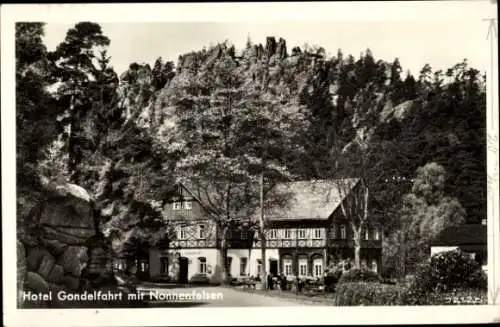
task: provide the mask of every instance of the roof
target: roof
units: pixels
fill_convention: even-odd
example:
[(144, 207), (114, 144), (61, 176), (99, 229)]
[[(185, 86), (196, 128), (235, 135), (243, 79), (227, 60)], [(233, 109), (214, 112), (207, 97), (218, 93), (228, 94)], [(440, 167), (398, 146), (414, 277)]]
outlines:
[[(265, 201), (264, 216), (269, 220), (293, 220), (316, 219), (328, 219), (333, 212), (337, 209), (346, 197), (358, 183), (360, 179), (340, 179), (336, 180), (313, 180), (281, 183), (276, 185), (265, 194)], [(210, 191), (210, 187), (197, 187), (195, 183), (183, 182), (182, 184), (201, 205), (213, 213), (221, 212), (215, 206), (214, 199), (215, 193)], [(252, 208), (248, 208), (250, 212), (242, 208), (238, 212), (239, 215), (245, 214), (248, 218), (248, 213), (255, 212)], [(260, 211), (251, 215), (257, 219)]]
[(445, 228), (431, 243), (432, 246), (449, 246), (468, 245), (487, 244), (487, 226), (480, 224), (465, 224), (458, 226)]
[(269, 220), (292, 220), (315, 219), (328, 219), (333, 212), (337, 209), (346, 197), (358, 183), (360, 179), (343, 179), (339, 180), (317, 180), (293, 182), (285, 183), (276, 185), (266, 196), (266, 205), (264, 211), (265, 218)]

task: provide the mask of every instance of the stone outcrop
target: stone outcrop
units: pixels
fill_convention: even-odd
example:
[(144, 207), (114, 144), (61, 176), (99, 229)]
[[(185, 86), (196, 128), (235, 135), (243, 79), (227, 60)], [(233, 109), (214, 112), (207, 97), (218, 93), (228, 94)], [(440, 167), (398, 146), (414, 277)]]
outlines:
[[(111, 256), (103, 254), (106, 250), (104, 237), (99, 234), (96, 224), (94, 206), (91, 198), (86, 190), (74, 184), (67, 184), (54, 187), (48, 187), (46, 191), (37, 193), (21, 190), (18, 195), (18, 215), (17, 272), (17, 284), (19, 296), (24, 292), (45, 293), (52, 292), (53, 294), (60, 290), (73, 291), (82, 291), (96, 286), (88, 276), (87, 267), (89, 262), (97, 259), (90, 257), (94, 253), (98, 253), (100, 270), (92, 269), (93, 276), (111, 274)], [(61, 305), (52, 301), (23, 301), (23, 297), (18, 296), (18, 307), (57, 307)]]

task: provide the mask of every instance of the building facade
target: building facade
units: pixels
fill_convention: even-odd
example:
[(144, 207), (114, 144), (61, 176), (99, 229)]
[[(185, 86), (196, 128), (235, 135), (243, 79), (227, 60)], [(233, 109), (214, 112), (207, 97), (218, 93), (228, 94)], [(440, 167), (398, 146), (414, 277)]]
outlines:
[[(350, 221), (343, 215), (342, 210), (350, 196), (356, 196), (359, 183), (355, 180), (350, 180), (345, 192), (340, 192), (335, 182), (319, 181), (295, 182), (276, 186), (266, 196), (269, 200), (265, 207), (264, 215), (266, 223), (265, 236), (266, 259), (265, 266), (266, 271), (275, 275), (321, 277), (328, 265), (342, 259), (354, 258), (354, 241)], [(179, 185), (179, 192), (165, 202), (165, 217), (175, 225), (177, 236), (168, 249), (150, 249), (149, 262), (150, 278), (157, 279), (167, 278), (171, 281), (183, 283), (204, 277), (208, 282), (218, 282), (220, 265), (222, 261), (219, 245), (219, 231), (215, 220), (211, 216), (212, 208), (183, 185)], [(229, 231), (227, 239), (227, 247), (228, 273), (234, 278), (245, 276), (258, 276), (262, 265), (262, 241), (256, 232), (245, 227)], [(380, 272), (382, 232), (379, 226), (367, 223), (362, 233), (361, 250), (362, 265)], [(286, 195), (287, 201), (277, 201), (272, 192)]]

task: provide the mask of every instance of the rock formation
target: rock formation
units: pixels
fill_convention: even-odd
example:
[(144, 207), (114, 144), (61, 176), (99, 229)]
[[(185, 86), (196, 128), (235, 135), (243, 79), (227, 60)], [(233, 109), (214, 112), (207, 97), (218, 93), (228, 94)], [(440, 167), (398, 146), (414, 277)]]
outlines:
[[(18, 195), (18, 205), (19, 209), (18, 226), (19, 240), (17, 244), (17, 283), (19, 294), (18, 307), (63, 307), (65, 303), (57, 303), (56, 296), (57, 291), (78, 292), (95, 289), (101, 287), (96, 284), (106, 276), (111, 277), (111, 258), (108, 254), (105, 239), (99, 233), (96, 223), (93, 203), (87, 191), (79, 186), (72, 184), (67, 184), (49, 188), (43, 192), (36, 193), (21, 190)], [(53, 301), (23, 301), (23, 294), (30, 292), (35, 293), (52, 293)]]

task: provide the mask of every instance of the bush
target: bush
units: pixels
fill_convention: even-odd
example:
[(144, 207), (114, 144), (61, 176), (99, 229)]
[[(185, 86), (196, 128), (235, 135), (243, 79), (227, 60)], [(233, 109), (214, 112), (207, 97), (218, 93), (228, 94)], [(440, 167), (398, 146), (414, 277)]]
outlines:
[(475, 289), (467, 289), (455, 290), (448, 292), (428, 292), (426, 293), (416, 292), (410, 289), (404, 296), (403, 303), (407, 305), (457, 305), (488, 304), (487, 291)]
[(386, 306), (391, 305), (402, 305), (405, 297), (406, 288), (396, 285), (392, 285), (369, 282), (344, 282), (337, 285), (335, 300), (335, 304), (339, 306), (376, 305), (382, 305)]
[(467, 254), (459, 250), (454, 250), (441, 253), (432, 256), (430, 262), (426, 262), (420, 265), (417, 269), (414, 281), (412, 287), (427, 292), (446, 292), (455, 289), (487, 289), (487, 278), (480, 265)]
[(437, 254), (431, 257), (431, 260), (418, 266), (414, 277), (409, 284), (409, 288), (405, 302), (412, 305), (421, 304), (447, 304), (445, 298), (453, 298), (455, 294), (463, 294), (459, 297), (468, 298), (464, 294), (472, 292), (481, 293), (485, 293), (487, 286), (487, 276), (482, 270), (480, 265), (467, 254), (459, 250), (454, 250)]
[(340, 285), (340, 283), (363, 282), (378, 282), (382, 279), (381, 278), (377, 273), (367, 269), (360, 269), (354, 268), (342, 274), (338, 282)]
[(328, 271), (325, 277), (324, 276), (324, 281), (325, 291), (328, 292), (333, 292), (335, 289), (335, 287), (342, 275), (342, 270), (331, 270), (333, 271)]

